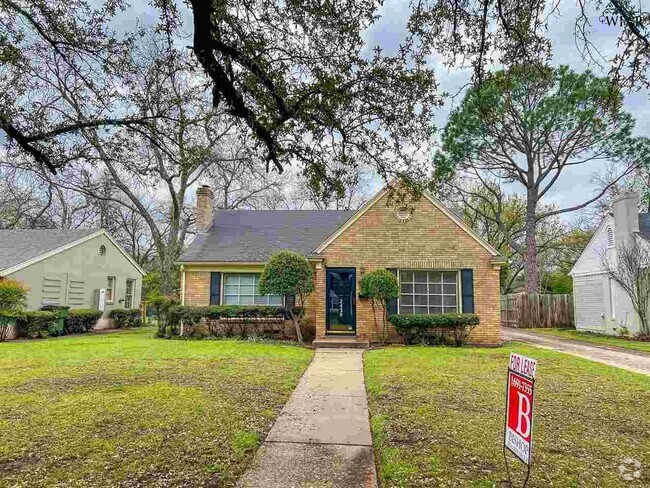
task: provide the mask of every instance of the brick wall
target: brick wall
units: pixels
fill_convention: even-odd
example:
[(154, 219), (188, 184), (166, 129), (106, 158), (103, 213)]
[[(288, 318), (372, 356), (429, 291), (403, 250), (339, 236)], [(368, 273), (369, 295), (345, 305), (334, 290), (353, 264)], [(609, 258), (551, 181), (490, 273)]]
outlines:
[(185, 270), (185, 292), (184, 303), (188, 306), (208, 306), (210, 302), (210, 285), (211, 273), (208, 271), (203, 271)]
[(205, 185), (197, 188), (196, 199), (196, 210), (195, 214), (196, 220), (196, 227), (199, 232), (204, 232), (208, 230), (212, 224), (213, 212), (213, 193), (210, 187)]
[[(499, 268), (490, 263), (491, 256), (484, 248), (453, 221), (424, 197), (414, 204), (411, 220), (400, 223), (396, 218), (395, 208), (386, 205), (387, 198), (383, 197), (322, 252), (323, 262), (315, 265), (315, 292), (308, 299), (305, 313), (308, 320), (316, 325), (317, 337), (325, 337), (325, 267), (350, 267), (356, 269), (358, 293), (360, 279), (367, 272), (380, 268), (455, 270), (470, 268), (474, 270), (474, 299), (475, 311), (480, 317), (481, 324), (475, 328), (470, 337), (471, 342), (479, 344), (495, 344), (499, 342), (500, 319), (499, 280)], [(210, 304), (210, 271), (234, 271), (221, 267), (203, 267), (198, 270), (186, 265), (185, 278), (185, 305), (205, 306)], [(356, 300), (357, 335), (361, 338), (376, 341), (375, 325), (370, 300)], [(250, 272), (262, 271), (259, 265), (250, 268)], [(246, 272), (243, 268), (236, 272)]]
[[(470, 338), (470, 342), (484, 344), (497, 344), (499, 340), (500, 314), (499, 287), (499, 269), (489, 262), (492, 257), (484, 248), (453, 221), (424, 197), (414, 204), (411, 220), (404, 222), (397, 221), (395, 207), (387, 206), (387, 198), (385, 195), (321, 253), (324, 259), (322, 266), (316, 270), (316, 291), (314, 297), (316, 305), (316, 320), (317, 338), (325, 335), (325, 267), (351, 267), (357, 269), (357, 292), (360, 279), (364, 274), (379, 268), (456, 270), (466, 268), (474, 269), (474, 294), (475, 312), (480, 316), (481, 324), (474, 329)], [(357, 300), (357, 335), (361, 338), (376, 342), (376, 334), (371, 302), (367, 300)]]

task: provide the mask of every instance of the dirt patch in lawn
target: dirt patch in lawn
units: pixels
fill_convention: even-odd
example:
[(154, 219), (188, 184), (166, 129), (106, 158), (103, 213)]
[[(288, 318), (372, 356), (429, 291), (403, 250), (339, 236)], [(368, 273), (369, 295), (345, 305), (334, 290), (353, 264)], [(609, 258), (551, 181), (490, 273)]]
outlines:
[(0, 344), (0, 366), (4, 374), (0, 382), (0, 486), (197, 486), (233, 486), (246, 467), (312, 357), (312, 351), (294, 346), (232, 341), (169, 341), (154, 338), (151, 329), (104, 335), (80, 336), (46, 341)]
[[(389, 348), (367, 353), (365, 362), (373, 435), (379, 472), (384, 486), (455, 486), (490, 487), (506, 478), (502, 452), (506, 371), (509, 352), (516, 351), (538, 359), (538, 379), (536, 383), (534, 442), (534, 460), (531, 487), (563, 486), (648, 486), (650, 482), (650, 411), (645, 406), (650, 405), (650, 378), (555, 352), (515, 344), (503, 349), (407, 348)], [(628, 457), (639, 460), (644, 468), (638, 481), (625, 481), (619, 476), (618, 466)], [(522, 465), (513, 461), (515, 480), (523, 481)]]

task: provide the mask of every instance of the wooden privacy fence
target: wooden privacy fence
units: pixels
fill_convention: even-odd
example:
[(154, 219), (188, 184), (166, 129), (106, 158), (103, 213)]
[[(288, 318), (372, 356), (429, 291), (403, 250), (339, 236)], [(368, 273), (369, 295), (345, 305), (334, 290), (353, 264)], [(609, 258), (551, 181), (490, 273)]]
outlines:
[(501, 296), (501, 325), (505, 327), (518, 328), (542, 328), (565, 327), (574, 325), (574, 317), (573, 296), (569, 294), (531, 294), (521, 293), (519, 294), (505, 295)]

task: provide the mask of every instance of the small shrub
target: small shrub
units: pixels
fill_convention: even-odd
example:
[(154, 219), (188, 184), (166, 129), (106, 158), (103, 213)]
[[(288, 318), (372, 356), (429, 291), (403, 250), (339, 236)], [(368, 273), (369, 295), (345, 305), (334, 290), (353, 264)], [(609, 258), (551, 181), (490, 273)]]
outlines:
[(0, 341), (6, 340), (10, 327), (19, 319), (23, 317), (23, 310), (26, 305), (28, 289), (21, 283), (16, 280), (0, 280)]
[[(290, 251), (278, 251), (270, 257), (260, 277), (260, 293), (265, 294), (275, 294), (283, 296), (292, 295), (298, 298), (300, 304), (304, 305), (307, 296), (314, 291), (314, 274), (312, 266), (304, 255)], [(300, 320), (302, 316), (302, 309), (299, 309), (299, 314), (295, 314), (293, 309), (289, 309), (288, 314), (294, 325), (298, 343), (303, 342), (300, 326)]]
[[(372, 301), (373, 317), (378, 338), (382, 345), (388, 337), (387, 306), (389, 301), (398, 297), (399, 291), (399, 287), (397, 277), (392, 273), (384, 269), (378, 269), (363, 276), (360, 285), (360, 295), (365, 298), (370, 298)], [(380, 314), (381, 322), (377, 321), (377, 311)]]
[(109, 313), (109, 317), (113, 319), (114, 323), (114, 327), (119, 329), (124, 328), (138, 327), (142, 325), (141, 314), (140, 309), (114, 309)]
[(635, 339), (639, 341), (648, 342), (650, 342), (650, 334), (639, 333), (635, 335)]
[(65, 320), (65, 331), (67, 334), (80, 333), (84, 333), (93, 329), (97, 322), (102, 316), (103, 312), (99, 310), (89, 309), (70, 309)]
[(47, 311), (31, 311), (29, 312), (24, 312), (22, 317), (18, 319), (16, 323), (17, 331), (19, 337), (35, 338), (50, 337), (50, 330), (54, 329), (57, 316), (57, 312)]
[(300, 323), (302, 335), (305, 342), (312, 342), (316, 337), (316, 327), (312, 320), (304, 319)]
[(414, 344), (418, 343), (427, 345), (450, 344), (462, 347), (472, 329), (479, 324), (479, 317), (474, 314), (435, 314), (431, 315), (417, 314), (393, 314), (389, 319), (399, 334), (403, 336), (406, 344)]
[(180, 302), (176, 298), (160, 295), (154, 295), (149, 297), (148, 306), (152, 309), (157, 322), (158, 329), (157, 336), (161, 337), (166, 334), (169, 318), (170, 311), (173, 307), (178, 306)]

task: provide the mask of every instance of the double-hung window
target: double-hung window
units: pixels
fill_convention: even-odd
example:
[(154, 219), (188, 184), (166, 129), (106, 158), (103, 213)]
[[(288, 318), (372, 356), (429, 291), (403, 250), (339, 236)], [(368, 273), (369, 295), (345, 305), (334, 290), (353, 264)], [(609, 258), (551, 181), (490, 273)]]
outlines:
[(115, 298), (115, 284), (116, 280), (114, 276), (108, 276), (107, 279), (107, 285), (105, 295), (105, 301), (108, 303), (113, 303)]
[(400, 282), (399, 313), (404, 314), (429, 314), (452, 313), (458, 312), (458, 271), (430, 271), (400, 270), (399, 278)]
[(133, 297), (135, 285), (135, 280), (131, 279), (126, 279), (125, 297), (124, 306), (127, 310), (133, 308)]
[(226, 305), (258, 305), (283, 306), (283, 297), (278, 295), (261, 295), (259, 288), (260, 273), (224, 273), (223, 296), (223, 303)]

